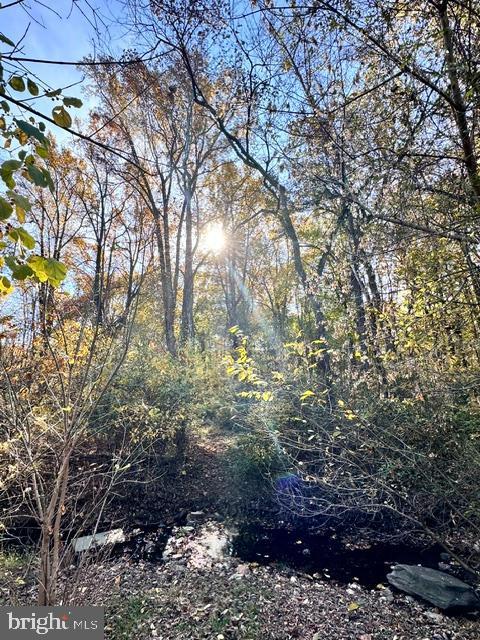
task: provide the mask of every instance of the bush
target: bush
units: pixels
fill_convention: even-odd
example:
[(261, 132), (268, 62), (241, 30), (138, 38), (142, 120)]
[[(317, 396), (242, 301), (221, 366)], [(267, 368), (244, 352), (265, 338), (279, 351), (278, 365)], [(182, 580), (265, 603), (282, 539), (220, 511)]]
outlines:
[(256, 431), (244, 433), (237, 438), (236, 443), (228, 457), (228, 465), (231, 470), (232, 488), (236, 500), (246, 507), (252, 502), (264, 501), (264, 505), (275, 500), (274, 486), (277, 478), (286, 472), (288, 461), (274, 432)]
[(192, 395), (192, 388), (181, 369), (165, 355), (161, 356), (151, 352), (146, 353), (137, 347), (133, 348), (116, 382), (92, 423), (92, 427), (105, 442), (105, 446), (111, 446), (112, 438), (117, 447), (123, 447), (128, 453), (139, 448), (143, 454), (183, 458), (186, 446), (186, 426), (190, 418), (189, 411)]
[[(410, 362), (404, 368), (397, 362), (387, 374), (393, 383), (387, 395), (380, 387), (376, 370), (370, 368), (358, 373), (355, 384), (346, 376), (338, 376), (328, 395), (315, 375), (309, 362), (295, 357), (287, 359), (281, 373), (257, 364), (248, 344), (244, 339), (236, 361), (232, 358), (230, 369), (244, 395), (253, 398), (253, 404), (243, 420), (244, 427), (255, 435), (255, 442), (273, 442), (281, 454), (283, 467), (291, 473), (298, 485), (289, 506), (300, 516), (309, 515), (309, 522), (333, 519), (338, 527), (363, 526), (383, 535), (408, 536), (422, 531), (438, 541), (461, 540), (457, 530), (472, 543), (480, 530), (480, 452), (477, 445), (480, 434), (480, 379), (476, 373), (452, 376), (433, 367), (412, 369)], [(263, 451), (257, 454), (255, 446), (246, 447), (242, 464), (246, 474), (272, 477), (269, 463), (263, 464)]]
[(248, 484), (261, 484), (274, 478), (278, 474), (284, 471), (286, 462), (279, 449), (279, 444), (274, 441), (274, 439), (259, 433), (240, 436), (234, 450), (234, 461), (236, 469)]

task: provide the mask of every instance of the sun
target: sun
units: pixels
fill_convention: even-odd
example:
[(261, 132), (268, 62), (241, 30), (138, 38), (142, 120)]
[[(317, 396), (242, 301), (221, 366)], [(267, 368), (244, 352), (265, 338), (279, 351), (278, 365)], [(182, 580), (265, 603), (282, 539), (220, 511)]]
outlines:
[(215, 255), (220, 255), (223, 251), (227, 243), (225, 232), (222, 223), (212, 223), (206, 227), (201, 242), (202, 246), (205, 251), (213, 253)]

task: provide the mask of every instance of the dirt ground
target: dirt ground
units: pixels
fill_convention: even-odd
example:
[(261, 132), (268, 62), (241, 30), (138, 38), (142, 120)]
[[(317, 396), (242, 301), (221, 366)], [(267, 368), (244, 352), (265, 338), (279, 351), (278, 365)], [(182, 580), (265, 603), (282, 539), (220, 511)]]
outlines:
[[(297, 638), (301, 640), (478, 640), (480, 636), (480, 617), (446, 616), (438, 610), (403, 594), (391, 591), (385, 583), (371, 590), (356, 583), (338, 584), (324, 576), (303, 574), (276, 564), (265, 566), (243, 562), (226, 554), (204, 565), (190, 562), (181, 545), (198, 535), (195, 525), (184, 532), (178, 527), (179, 542), (166, 560), (158, 562), (135, 561), (128, 556), (96, 558), (76, 576), (74, 567), (67, 568), (62, 580), (69, 588), (74, 581), (77, 586), (76, 603), (106, 606), (106, 640), (113, 640), (288, 640)], [(160, 482), (143, 503), (140, 495), (125, 518), (142, 519), (142, 511), (154, 513), (154, 521), (161, 512), (166, 521), (194, 509), (201, 509), (207, 514), (222, 513), (228, 494), (228, 467), (218, 463), (232, 443), (214, 432), (191, 444), (182, 467), (165, 472)], [(0, 603), (32, 603), (35, 599), (33, 561), (26, 555), (6, 554), (0, 564)]]
[(310, 576), (297, 574), (279, 567), (241, 564), (231, 558), (206, 569), (193, 569), (174, 558), (159, 566), (142, 563), (133, 565), (125, 560), (92, 568), (92, 574), (85, 576), (82, 597), (87, 602), (107, 603), (108, 628), (106, 637), (112, 640), (127, 638), (167, 640), (289, 640), (295, 638), (307, 640), (477, 640), (480, 636), (480, 621), (463, 617), (446, 616), (439, 611), (403, 594), (393, 593), (383, 584), (369, 591), (356, 584), (340, 585)]

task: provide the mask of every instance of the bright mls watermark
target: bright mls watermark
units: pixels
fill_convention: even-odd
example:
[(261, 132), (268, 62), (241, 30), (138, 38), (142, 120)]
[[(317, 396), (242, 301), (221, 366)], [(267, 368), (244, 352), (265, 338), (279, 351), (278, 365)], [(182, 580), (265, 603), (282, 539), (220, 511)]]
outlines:
[(2, 606), (0, 610), (0, 640), (32, 640), (40, 637), (53, 638), (57, 640), (67, 640), (73, 636), (79, 640), (104, 640), (104, 608), (91, 606), (79, 607), (12, 607)]

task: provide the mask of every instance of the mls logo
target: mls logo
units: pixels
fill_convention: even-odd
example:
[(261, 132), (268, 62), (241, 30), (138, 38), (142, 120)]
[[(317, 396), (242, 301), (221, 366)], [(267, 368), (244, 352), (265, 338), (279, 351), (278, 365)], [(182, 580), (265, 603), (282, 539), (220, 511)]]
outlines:
[(51, 637), (57, 640), (69, 639), (74, 635), (80, 640), (103, 640), (104, 618), (104, 607), (0, 607), (0, 639), (29, 640), (40, 637)]

